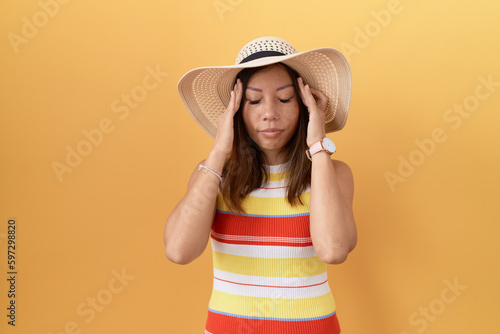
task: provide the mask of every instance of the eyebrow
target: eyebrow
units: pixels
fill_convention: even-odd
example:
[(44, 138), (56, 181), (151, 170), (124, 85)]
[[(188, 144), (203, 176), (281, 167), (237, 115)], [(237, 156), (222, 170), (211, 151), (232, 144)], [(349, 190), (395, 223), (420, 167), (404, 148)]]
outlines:
[[(288, 84), (277, 88), (276, 91), (277, 91), (293, 86), (293, 84)], [(262, 90), (258, 88), (248, 86), (247, 89), (256, 91), (261, 92), (262, 92)]]

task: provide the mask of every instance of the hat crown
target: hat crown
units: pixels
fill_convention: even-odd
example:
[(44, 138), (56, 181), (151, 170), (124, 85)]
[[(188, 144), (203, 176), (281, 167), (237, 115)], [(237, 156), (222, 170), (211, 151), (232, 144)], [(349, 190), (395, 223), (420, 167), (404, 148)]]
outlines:
[(240, 51), (237, 56), (235, 63), (237, 65), (242, 63), (247, 58), (260, 52), (268, 52), (272, 52), (266, 56), (268, 56), (274, 53), (285, 55), (288, 55), (297, 53), (296, 49), (288, 42), (280, 38), (274, 37), (263, 37), (251, 41), (244, 46)]

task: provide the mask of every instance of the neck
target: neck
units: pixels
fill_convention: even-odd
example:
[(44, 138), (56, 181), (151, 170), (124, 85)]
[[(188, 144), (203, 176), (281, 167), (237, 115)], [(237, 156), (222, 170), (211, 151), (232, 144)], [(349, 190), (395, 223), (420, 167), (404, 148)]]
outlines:
[(286, 160), (283, 153), (278, 151), (263, 151), (264, 154), (268, 165), (280, 165), (286, 162), (285, 160)]

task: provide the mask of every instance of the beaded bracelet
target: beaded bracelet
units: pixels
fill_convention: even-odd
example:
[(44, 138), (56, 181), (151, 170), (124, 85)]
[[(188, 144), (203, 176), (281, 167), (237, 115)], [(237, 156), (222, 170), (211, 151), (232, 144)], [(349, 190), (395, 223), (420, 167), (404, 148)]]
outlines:
[(209, 173), (207, 172), (209, 171), (215, 175), (219, 178), (220, 182), (222, 182), (221, 172), (220, 172), (213, 168), (200, 164), (198, 170), (205, 169), (204, 175), (205, 174)]

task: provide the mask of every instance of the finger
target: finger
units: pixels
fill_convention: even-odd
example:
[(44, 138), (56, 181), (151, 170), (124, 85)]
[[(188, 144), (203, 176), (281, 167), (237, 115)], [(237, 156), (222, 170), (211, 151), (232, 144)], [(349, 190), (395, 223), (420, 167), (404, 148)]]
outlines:
[(311, 90), (311, 88), (308, 84), (306, 85), (305, 86), (305, 90), (306, 94), (305, 94), (307, 101), (308, 104), (306, 105), (310, 108), (311, 108), (315, 107), (317, 103)]
[(299, 89), (299, 93), (302, 99), (303, 95), (304, 85), (303, 81), (301, 77), (298, 77), (297, 80), (298, 85)]
[(238, 94), (239, 90), (239, 86), (238, 82), (239, 80), (238, 78), (237, 82), (234, 87), (230, 94), (230, 101), (227, 107), (226, 111), (230, 111), (228, 112), (231, 114), (231, 118), (235, 114), (239, 107)]
[(318, 99), (319, 100), (328, 100), (328, 98), (326, 94), (325, 94), (320, 90), (312, 88), (310, 88), (312, 95)]
[(235, 94), (233, 89), (230, 93), (230, 100), (228, 105), (225, 111), (232, 111), (234, 107), (235, 99)]
[(318, 108), (322, 110), (325, 110), (329, 100), (328, 96), (325, 94), (320, 90), (315, 89), (311, 88), (311, 92), (315, 98)]
[(237, 81), (235, 89), (235, 101), (233, 108), (234, 106), (234, 112), (235, 114), (240, 107), (240, 106), (243, 95), (243, 85), (240, 79), (237, 79)]
[(239, 106), (239, 102), (237, 102), (237, 98), (238, 82), (237, 82), (233, 88), (230, 93), (230, 100), (226, 109), (224, 112), (229, 111), (229, 113), (233, 116)]
[(313, 101), (314, 100), (310, 91), (308, 91), (308, 85), (304, 85), (303, 80), (300, 76), (298, 79), (299, 91), (299, 93), (303, 103), (309, 108), (310, 107), (314, 104), (312, 103), (311, 102), (311, 97)]
[(304, 104), (308, 101), (304, 101), (306, 100), (306, 91), (304, 83), (302, 78), (300, 76), (298, 79), (299, 92), (300, 96), (304, 103)]
[(322, 91), (312, 88), (310, 88), (310, 90), (313, 96), (314, 96), (318, 99), (327, 99), (327, 97)]

